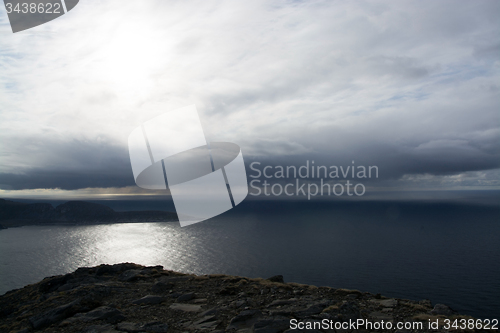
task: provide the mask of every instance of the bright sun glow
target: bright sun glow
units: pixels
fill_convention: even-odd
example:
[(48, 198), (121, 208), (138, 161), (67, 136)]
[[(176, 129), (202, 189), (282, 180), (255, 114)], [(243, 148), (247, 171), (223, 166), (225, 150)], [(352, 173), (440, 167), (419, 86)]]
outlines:
[(144, 98), (148, 96), (154, 87), (155, 74), (164, 62), (161, 55), (165, 55), (165, 44), (161, 44), (157, 34), (150, 26), (134, 25), (123, 28), (117, 29), (107, 45), (90, 61), (89, 66), (95, 79), (102, 81), (118, 95), (128, 98)]

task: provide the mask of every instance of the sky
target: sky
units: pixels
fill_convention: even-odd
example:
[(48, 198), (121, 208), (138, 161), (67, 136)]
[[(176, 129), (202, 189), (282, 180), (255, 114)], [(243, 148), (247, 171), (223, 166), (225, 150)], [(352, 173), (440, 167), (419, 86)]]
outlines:
[(367, 183), (373, 191), (452, 190), (500, 190), (500, 25), (498, 1), (398, 1), (161, 1), (145, 0), (138, 2), (85, 0), (65, 15), (43, 25), (13, 35), (5, 10), (0, 7), (0, 197), (94, 197), (110, 195), (155, 195), (160, 193), (135, 187), (126, 141), (131, 131), (142, 123), (165, 112), (193, 104), (197, 106), (208, 141), (228, 141), (240, 145), (247, 167), (256, 160), (263, 165), (303, 165), (308, 160), (324, 165), (377, 165), (380, 177)]

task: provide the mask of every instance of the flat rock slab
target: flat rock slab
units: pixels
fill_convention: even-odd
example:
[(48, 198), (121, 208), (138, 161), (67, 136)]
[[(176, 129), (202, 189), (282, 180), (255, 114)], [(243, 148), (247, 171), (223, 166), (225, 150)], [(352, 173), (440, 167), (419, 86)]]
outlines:
[(115, 330), (113, 325), (109, 324), (104, 324), (106, 325), (93, 325), (89, 326), (82, 331), (82, 333), (121, 333), (121, 331), (119, 331)]
[(196, 303), (198, 304), (203, 303), (207, 303), (207, 299), (205, 298), (199, 298), (201, 299), (196, 299), (192, 301), (192, 303)]
[(436, 304), (433, 309), (433, 310), (430, 311), (431, 314), (440, 315), (451, 315), (455, 313), (456, 312), (446, 305), (442, 304)]
[(271, 302), (268, 306), (268, 307), (279, 306), (291, 304), (297, 301), (297, 299), (293, 298), (291, 299), (286, 299), (288, 300), (283, 299), (275, 300)]
[(195, 294), (191, 292), (192, 293), (187, 293), (182, 295), (178, 297), (176, 301), (179, 302), (184, 302), (189, 301), (195, 298)]
[(168, 324), (163, 323), (159, 322), (152, 322), (144, 324), (135, 323), (131, 322), (122, 322), (115, 327), (120, 331), (124, 331), (130, 333), (150, 332), (153, 333), (166, 333), (168, 330)]
[(78, 322), (90, 322), (98, 320), (102, 320), (109, 323), (114, 324), (126, 319), (126, 318), (122, 312), (115, 308), (110, 307), (106, 306), (102, 306), (86, 313), (79, 313), (74, 316), (67, 319), (61, 322), (58, 326), (66, 326)]
[(193, 325), (192, 328), (200, 330), (213, 329), (218, 325), (218, 322), (216, 321), (211, 321), (213, 322), (208, 322), (199, 324), (197, 325)]
[(399, 302), (395, 299), (385, 299), (383, 300), (371, 300), (371, 302), (378, 304), (384, 307), (396, 307), (398, 303)]
[(80, 300), (78, 299), (72, 302), (58, 307), (48, 311), (40, 315), (34, 316), (29, 319), (30, 323), (32, 324), (33, 328), (37, 329), (45, 327), (71, 316), (78, 311), (79, 307)]
[(121, 322), (123, 323), (119, 323), (116, 327), (119, 331), (124, 331), (130, 333), (136, 333), (141, 332), (141, 325), (137, 323), (129, 322)]
[(168, 324), (159, 322), (150, 322), (150, 323), (143, 324), (141, 328), (143, 331), (155, 333), (166, 333), (168, 329)]
[(212, 315), (208, 315), (210, 316), (205, 316), (198, 320), (193, 323), (194, 324), (196, 325), (201, 324), (207, 322), (215, 321), (216, 320), (216, 316)]
[(386, 313), (375, 311), (377, 312), (371, 312), (369, 315), (369, 317), (378, 321), (379, 320), (381, 320), (388, 321), (393, 319), (392, 315)]
[(135, 269), (131, 269), (122, 273), (118, 278), (121, 281), (127, 282), (131, 282), (137, 279), (141, 274), (141, 270)]
[(106, 306), (102, 306), (91, 311), (85, 314), (80, 317), (82, 321), (104, 320), (110, 323), (115, 323), (125, 319), (125, 317), (122, 312), (115, 308), (110, 307)]
[(251, 309), (253, 310), (245, 310), (241, 312), (236, 316), (232, 318), (229, 324), (226, 329), (226, 330), (230, 330), (234, 329), (238, 330), (252, 327), (252, 326), (258, 319), (262, 317), (262, 313), (261, 311), (256, 309)]
[(155, 295), (148, 295), (138, 299), (131, 302), (134, 304), (143, 305), (158, 304), (164, 301), (165, 299), (164, 297)]
[(171, 305), (170, 304), (170, 308), (174, 310), (177, 310), (187, 312), (197, 312), (201, 311), (201, 307), (200, 305), (190, 304), (179, 303), (175, 303)]
[(204, 317), (217, 314), (218, 310), (218, 308), (216, 307), (209, 309), (198, 315), (201, 317)]
[(304, 318), (321, 313), (323, 309), (328, 305), (324, 303), (316, 303), (318, 304), (314, 304), (303, 310), (296, 311), (295, 313), (296, 317), (300, 318)]
[(192, 323), (189, 327), (193, 329), (214, 329), (218, 324), (218, 322), (215, 316), (206, 316)]
[(172, 283), (167, 283), (160, 281), (159, 281), (152, 286), (151, 291), (155, 293), (165, 293), (174, 288), (174, 284)]

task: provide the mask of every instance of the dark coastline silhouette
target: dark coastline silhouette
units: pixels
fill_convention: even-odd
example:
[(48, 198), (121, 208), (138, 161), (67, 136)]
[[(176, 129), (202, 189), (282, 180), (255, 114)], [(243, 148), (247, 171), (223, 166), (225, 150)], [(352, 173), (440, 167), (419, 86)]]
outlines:
[(33, 203), (29, 204), (2, 199), (0, 199), (0, 228), (18, 227), (28, 225), (69, 224), (79, 224), (122, 223), (147, 222), (171, 222), (178, 221), (176, 213), (161, 211), (135, 211), (117, 212), (105, 205), (81, 201), (69, 201), (55, 207), (47, 203)]

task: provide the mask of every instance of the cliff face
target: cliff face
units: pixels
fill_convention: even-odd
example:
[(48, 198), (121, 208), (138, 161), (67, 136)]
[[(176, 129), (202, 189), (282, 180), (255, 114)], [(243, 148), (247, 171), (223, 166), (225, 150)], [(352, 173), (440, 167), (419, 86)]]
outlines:
[[(80, 268), (73, 273), (47, 278), (40, 282), (17, 290), (11, 291), (0, 297), (0, 332), (7, 332), (132, 332), (206, 332), (275, 333), (284, 332), (291, 333), (308, 331), (304, 329), (293, 329), (294, 325), (318, 325), (322, 323), (342, 327), (361, 320), (388, 323), (406, 322), (410, 325), (422, 325), (422, 329), (397, 330), (399, 332), (445, 332), (444, 328), (428, 329), (429, 320), (441, 324), (447, 319), (471, 318), (458, 315), (447, 306), (439, 304), (432, 307), (429, 301), (418, 301), (390, 298), (359, 291), (306, 285), (294, 283), (284, 283), (282, 275), (267, 279), (220, 275), (188, 275), (166, 270), (161, 266), (146, 267), (130, 263), (86, 268)], [(326, 329), (319, 326), (310, 332), (394, 332), (396, 329), (367, 329), (363, 327), (352, 329)]]
[(175, 213), (159, 211), (116, 212), (109, 207), (99, 204), (80, 201), (71, 201), (60, 205), (55, 208), (50, 204), (40, 203), (28, 204), (0, 199), (0, 225), (4, 227), (9, 227), (34, 224), (53, 223), (76, 223), (81, 224), (104, 223), (145, 222), (162, 222), (177, 221), (177, 216)]

